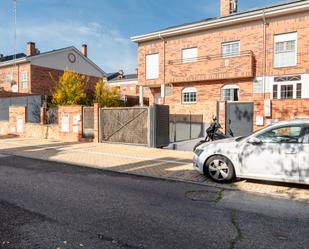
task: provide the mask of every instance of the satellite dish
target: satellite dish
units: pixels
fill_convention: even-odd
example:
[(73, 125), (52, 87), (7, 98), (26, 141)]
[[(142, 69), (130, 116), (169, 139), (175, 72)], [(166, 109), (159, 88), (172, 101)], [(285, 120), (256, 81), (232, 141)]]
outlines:
[(18, 85), (15, 83), (13, 83), (11, 87), (11, 91), (15, 93), (19, 92), (18, 91)]

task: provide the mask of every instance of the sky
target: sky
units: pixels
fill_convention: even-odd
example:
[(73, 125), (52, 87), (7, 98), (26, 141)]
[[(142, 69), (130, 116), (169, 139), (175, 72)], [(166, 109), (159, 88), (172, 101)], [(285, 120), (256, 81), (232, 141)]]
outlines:
[[(80, 49), (83, 43), (88, 44), (88, 57), (92, 60), (106, 72), (115, 72), (122, 69), (127, 73), (132, 73), (137, 66), (137, 45), (130, 41), (130, 37), (154, 31), (171, 26), (212, 17), (219, 16), (220, 0), (95, 0), (17, 0), (17, 52), (24, 52), (28, 41), (34, 41), (41, 52), (67, 47), (72, 45)], [(0, 0), (0, 54), (8, 55), (14, 53), (13, 18), (13, 0)], [(282, 2), (282, 0), (239, 0), (239, 11), (274, 3)]]

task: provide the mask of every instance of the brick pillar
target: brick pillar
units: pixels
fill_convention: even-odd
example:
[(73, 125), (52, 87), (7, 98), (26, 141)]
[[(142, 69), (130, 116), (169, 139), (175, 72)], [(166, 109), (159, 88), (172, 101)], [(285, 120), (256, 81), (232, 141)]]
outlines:
[(40, 124), (41, 126), (44, 125), (45, 116), (46, 112), (46, 108), (45, 107), (41, 107), (40, 110)]
[(94, 140), (92, 140), (96, 143), (99, 143), (101, 139), (100, 130), (100, 105), (97, 103), (95, 103), (94, 106)]
[(59, 133), (59, 137), (61, 140), (68, 141), (76, 142), (81, 140), (82, 138), (82, 106), (59, 106), (58, 111), (58, 119)]

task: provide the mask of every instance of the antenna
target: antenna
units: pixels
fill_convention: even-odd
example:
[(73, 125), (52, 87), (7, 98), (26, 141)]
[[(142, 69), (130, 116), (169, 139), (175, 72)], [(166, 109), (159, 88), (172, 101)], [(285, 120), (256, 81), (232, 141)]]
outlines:
[(13, 0), (13, 21), (14, 37), (14, 67), (16, 67), (16, 51), (17, 37), (17, 33), (16, 29), (17, 23), (17, 7), (16, 0)]

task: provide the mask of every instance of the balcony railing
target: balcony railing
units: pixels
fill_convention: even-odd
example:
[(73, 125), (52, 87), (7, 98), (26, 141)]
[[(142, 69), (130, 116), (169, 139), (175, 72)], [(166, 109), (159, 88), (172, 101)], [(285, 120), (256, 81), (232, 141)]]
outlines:
[(247, 78), (254, 77), (255, 74), (254, 69), (255, 68), (254, 64), (254, 55), (252, 51), (243, 51), (238, 54), (231, 55), (227, 56), (221, 54), (204, 56), (183, 60), (184, 59), (172, 60), (168, 61), (166, 68), (166, 83), (186, 82), (197, 81), (220, 80), (231, 79), (243, 78)]
[(235, 57), (237, 57), (245, 55), (249, 55), (253, 56), (253, 52), (250, 50), (246, 51), (243, 51), (239, 53), (235, 54), (224, 55), (222, 54), (211, 55), (196, 57), (195, 58), (183, 59), (169, 60), (168, 63), (170, 65), (186, 64), (191, 63), (206, 61), (221, 59), (227, 59)]

